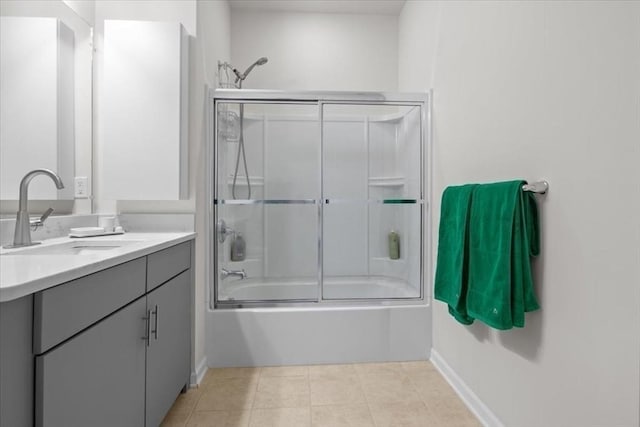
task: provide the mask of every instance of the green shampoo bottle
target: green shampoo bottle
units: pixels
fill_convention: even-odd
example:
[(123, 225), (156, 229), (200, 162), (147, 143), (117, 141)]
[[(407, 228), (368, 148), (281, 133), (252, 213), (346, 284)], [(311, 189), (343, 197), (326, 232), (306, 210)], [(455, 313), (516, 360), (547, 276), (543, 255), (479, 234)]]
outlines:
[(398, 233), (393, 230), (391, 230), (388, 235), (388, 241), (389, 259), (396, 260), (400, 258), (400, 241)]

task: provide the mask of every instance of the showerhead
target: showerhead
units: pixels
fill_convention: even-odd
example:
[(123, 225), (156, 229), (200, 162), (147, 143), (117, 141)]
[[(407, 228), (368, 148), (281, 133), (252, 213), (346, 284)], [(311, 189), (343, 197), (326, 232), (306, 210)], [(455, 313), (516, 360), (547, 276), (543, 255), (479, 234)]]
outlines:
[(265, 65), (268, 61), (268, 57), (261, 57), (247, 68), (244, 73), (241, 74), (236, 68), (232, 70), (236, 76), (235, 84), (239, 84), (240, 88), (242, 84), (242, 83), (255, 66)]

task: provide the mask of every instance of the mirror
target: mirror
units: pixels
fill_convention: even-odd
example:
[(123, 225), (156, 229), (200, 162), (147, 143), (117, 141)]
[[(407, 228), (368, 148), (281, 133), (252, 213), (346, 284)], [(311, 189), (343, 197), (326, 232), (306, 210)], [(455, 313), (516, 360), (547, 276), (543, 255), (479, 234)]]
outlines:
[[(58, 213), (91, 213), (91, 203), (88, 197), (74, 198), (74, 177), (87, 177), (86, 196), (90, 195), (92, 152), (92, 27), (61, 0), (32, 1), (4, 1), (0, 2), (0, 172), (0, 210), (4, 213), (14, 213), (17, 205), (19, 184), (21, 179), (28, 171), (39, 168), (47, 168), (59, 173), (66, 187), (59, 191), (46, 179), (34, 179), (29, 188), (29, 200), (47, 200), (46, 206), (52, 205)], [(37, 204), (30, 204), (30, 211), (38, 211)]]

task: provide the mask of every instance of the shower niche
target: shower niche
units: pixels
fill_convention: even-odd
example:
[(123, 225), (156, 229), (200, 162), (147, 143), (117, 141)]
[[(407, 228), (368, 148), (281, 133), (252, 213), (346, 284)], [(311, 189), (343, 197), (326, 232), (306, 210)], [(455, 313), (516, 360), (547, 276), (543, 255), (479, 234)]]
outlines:
[(211, 93), (211, 149), (209, 161), (211, 206), (209, 241), (210, 258), (211, 306), (220, 307), (370, 301), (422, 301), (429, 268), (428, 238), (425, 234), (429, 215), (428, 94), (398, 94), (319, 92), (295, 94), (287, 92), (240, 90), (216, 90)]

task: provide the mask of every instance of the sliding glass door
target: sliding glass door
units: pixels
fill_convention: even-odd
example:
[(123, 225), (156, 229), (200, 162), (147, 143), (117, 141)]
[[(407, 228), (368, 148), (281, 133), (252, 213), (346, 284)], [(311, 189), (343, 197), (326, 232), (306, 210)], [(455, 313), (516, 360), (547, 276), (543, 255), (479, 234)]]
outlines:
[(421, 110), (419, 106), (383, 105), (324, 104), (322, 125), (323, 187), (323, 288), (322, 295), (324, 299), (388, 299), (420, 297), (421, 247), (421, 220), (423, 205), (421, 177), (422, 163), (421, 132)]
[(351, 300), (377, 300), (420, 299), (423, 295), (425, 201), (424, 102), (329, 102), (324, 100), (221, 99), (215, 102), (215, 126), (213, 203), (215, 303), (223, 305)]
[(318, 206), (320, 197), (320, 154), (318, 104), (265, 103), (218, 103), (218, 119), (216, 179), (218, 301), (263, 301), (318, 300)]

